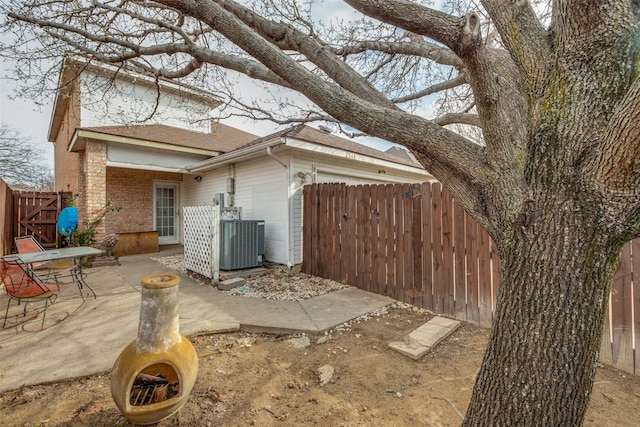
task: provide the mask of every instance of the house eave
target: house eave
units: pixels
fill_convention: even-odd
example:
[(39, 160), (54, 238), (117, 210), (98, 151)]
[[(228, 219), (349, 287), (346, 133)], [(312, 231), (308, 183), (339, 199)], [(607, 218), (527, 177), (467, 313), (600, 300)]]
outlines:
[(152, 171), (169, 172), (186, 174), (190, 172), (184, 168), (175, 168), (167, 167), (152, 165), (145, 165), (130, 163), (109, 161), (105, 162), (107, 167), (113, 167), (131, 169)]
[(267, 141), (242, 149), (219, 155), (218, 156), (186, 167), (192, 173), (205, 172), (227, 164), (245, 160), (262, 155), (267, 155), (266, 148), (283, 145), (289, 148), (310, 152), (318, 153), (330, 156), (373, 165), (381, 168), (394, 169), (416, 174), (424, 175), (426, 179), (431, 178), (430, 174), (422, 168), (380, 159), (346, 150), (325, 146), (288, 137), (285, 137)]
[(232, 151), (228, 153), (221, 154), (214, 158), (209, 159), (187, 166), (187, 170), (192, 173), (209, 171), (221, 166), (245, 160), (262, 155), (262, 154), (266, 155), (266, 149), (269, 147), (273, 147), (284, 144), (280, 139), (273, 139), (275, 140), (266, 141), (258, 144)]
[(417, 174), (425, 175), (427, 178), (432, 176), (423, 168), (385, 160), (354, 152), (337, 148), (329, 147), (300, 140), (293, 138), (287, 138), (286, 146), (304, 151), (318, 153), (337, 158), (373, 165), (377, 167), (391, 169), (401, 170)]
[(201, 149), (146, 140), (128, 137), (107, 134), (89, 130), (77, 129), (74, 133), (68, 147), (68, 151), (75, 152), (84, 151), (87, 139), (116, 143), (163, 150), (184, 153), (208, 156), (213, 157), (220, 155), (220, 151)]

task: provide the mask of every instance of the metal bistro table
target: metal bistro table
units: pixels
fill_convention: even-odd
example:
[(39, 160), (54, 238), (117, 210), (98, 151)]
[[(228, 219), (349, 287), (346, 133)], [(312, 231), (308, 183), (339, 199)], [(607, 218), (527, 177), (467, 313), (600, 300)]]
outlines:
[(95, 291), (86, 282), (84, 278), (82, 262), (84, 257), (102, 255), (104, 251), (96, 248), (83, 246), (79, 247), (69, 247), (43, 251), (14, 254), (10, 255), (19, 259), (25, 264), (30, 265), (36, 263), (46, 262), (67, 259), (73, 259), (74, 263), (76, 267), (71, 271), (75, 279), (79, 283), (81, 288), (85, 286), (92, 292), (95, 298), (97, 298)]

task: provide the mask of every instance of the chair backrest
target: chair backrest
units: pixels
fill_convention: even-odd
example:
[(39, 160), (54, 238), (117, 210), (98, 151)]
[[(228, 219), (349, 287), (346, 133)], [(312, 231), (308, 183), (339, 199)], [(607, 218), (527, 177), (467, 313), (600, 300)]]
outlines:
[(45, 250), (35, 238), (31, 235), (27, 236), (17, 237), (14, 240), (19, 254), (20, 253), (24, 253), (44, 251)]

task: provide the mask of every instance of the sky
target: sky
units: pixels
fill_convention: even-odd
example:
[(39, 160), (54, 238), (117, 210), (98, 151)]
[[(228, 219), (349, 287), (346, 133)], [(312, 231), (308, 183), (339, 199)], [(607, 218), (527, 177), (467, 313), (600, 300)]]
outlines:
[[(4, 62), (0, 65), (0, 122), (6, 123), (14, 129), (18, 130), (23, 137), (27, 137), (37, 147), (41, 149), (48, 166), (52, 171), (54, 167), (53, 152), (53, 144), (47, 141), (48, 131), (53, 101), (41, 110), (32, 102), (22, 99), (11, 99), (16, 87), (15, 82), (8, 78), (15, 64)], [(326, 21), (337, 18), (347, 20), (356, 18), (357, 12), (340, 0), (322, 0), (317, 3), (314, 14), (320, 20)], [(238, 127), (258, 135), (263, 136), (274, 132), (274, 124), (263, 122), (253, 123), (241, 118), (224, 120), (225, 124)], [(394, 144), (374, 138), (361, 138), (356, 141), (377, 149), (385, 150)]]

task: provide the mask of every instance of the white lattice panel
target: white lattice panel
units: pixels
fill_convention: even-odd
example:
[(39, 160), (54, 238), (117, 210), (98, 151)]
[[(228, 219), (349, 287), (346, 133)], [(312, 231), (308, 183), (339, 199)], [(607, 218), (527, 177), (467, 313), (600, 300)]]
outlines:
[(219, 218), (219, 208), (216, 206), (192, 206), (183, 208), (184, 220), (184, 264), (187, 269), (217, 281), (218, 270), (217, 251), (213, 248), (218, 248), (217, 241)]

